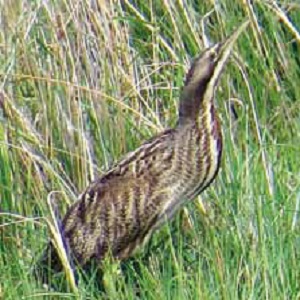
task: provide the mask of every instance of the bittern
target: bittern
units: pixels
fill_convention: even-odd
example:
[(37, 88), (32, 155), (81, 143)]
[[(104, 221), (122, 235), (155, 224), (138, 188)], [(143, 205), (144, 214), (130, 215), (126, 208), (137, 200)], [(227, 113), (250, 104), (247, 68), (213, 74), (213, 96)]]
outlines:
[[(205, 50), (199, 57), (195, 59), (187, 75), (180, 97), (178, 122), (174, 128), (168, 129), (147, 141), (134, 151), (129, 153), (103, 176), (92, 182), (73, 205), (68, 210), (62, 221), (61, 234), (66, 246), (69, 250), (71, 259), (83, 268), (92, 262), (100, 263), (106, 255), (111, 254), (115, 259), (123, 260), (131, 256), (139, 246), (143, 244), (154, 231), (158, 229), (178, 211), (183, 205), (192, 200), (209, 186), (215, 178), (220, 167), (222, 148), (222, 134), (214, 101), (216, 89), (221, 75), (235, 42), (248, 23), (244, 23), (229, 38)], [(58, 261), (56, 252), (50, 241), (44, 255), (44, 261), (50, 261), (55, 265)], [(58, 269), (56, 265), (52, 268)]]

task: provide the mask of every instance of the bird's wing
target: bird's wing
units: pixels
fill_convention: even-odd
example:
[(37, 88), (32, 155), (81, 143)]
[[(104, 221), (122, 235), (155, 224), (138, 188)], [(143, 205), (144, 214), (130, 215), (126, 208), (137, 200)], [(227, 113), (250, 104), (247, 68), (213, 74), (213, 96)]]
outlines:
[(82, 195), (78, 201), (71, 206), (63, 220), (63, 234), (77, 260), (83, 264), (92, 257), (101, 258), (110, 250), (113, 256), (122, 257), (129, 255), (138, 244), (142, 242), (154, 224), (163, 204), (171, 195), (171, 190), (165, 175), (166, 171), (171, 169), (173, 156), (172, 135), (161, 134), (158, 138), (148, 141), (135, 151), (127, 155), (116, 166), (90, 185)]

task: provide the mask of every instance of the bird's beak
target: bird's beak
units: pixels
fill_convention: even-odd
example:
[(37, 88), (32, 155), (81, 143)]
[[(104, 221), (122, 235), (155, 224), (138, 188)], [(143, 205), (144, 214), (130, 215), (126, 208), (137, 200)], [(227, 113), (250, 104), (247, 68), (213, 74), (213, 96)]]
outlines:
[[(241, 34), (246, 28), (249, 24), (249, 21), (246, 21), (226, 39), (223, 41), (217, 44), (210, 49), (210, 51), (214, 51), (216, 52), (216, 56), (213, 75), (212, 76), (208, 84), (206, 91), (207, 95), (212, 95), (218, 82), (218, 80), (226, 63), (234, 45), (238, 38)], [(203, 98), (206, 99), (206, 97)]]

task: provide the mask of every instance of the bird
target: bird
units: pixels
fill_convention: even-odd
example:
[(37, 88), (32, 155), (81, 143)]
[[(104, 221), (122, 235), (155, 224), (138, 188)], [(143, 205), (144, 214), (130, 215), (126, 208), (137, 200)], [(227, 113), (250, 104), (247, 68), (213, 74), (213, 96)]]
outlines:
[[(167, 129), (145, 142), (135, 150), (127, 154), (102, 176), (93, 181), (70, 207), (63, 218), (61, 224), (61, 233), (63, 240), (73, 262), (83, 268), (93, 262), (100, 266), (102, 260), (109, 255), (118, 260), (123, 261), (134, 255), (137, 249), (146, 243), (150, 236), (175, 215), (176, 212), (206, 189), (215, 179), (220, 168), (222, 152), (222, 132), (215, 103), (215, 95), (219, 80), (235, 43), (248, 24), (248, 20), (232, 33), (229, 37), (205, 50), (193, 62), (186, 76), (179, 100), (178, 119), (174, 127)], [(50, 269), (61, 270), (56, 249), (50, 240), (42, 257), (42, 261), (50, 263)]]

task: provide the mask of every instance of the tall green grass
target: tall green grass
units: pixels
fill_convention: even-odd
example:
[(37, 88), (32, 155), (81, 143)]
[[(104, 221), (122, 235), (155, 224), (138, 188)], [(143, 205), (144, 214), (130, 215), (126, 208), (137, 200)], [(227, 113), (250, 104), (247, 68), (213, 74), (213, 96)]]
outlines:
[[(31, 1), (9, 0), (1, 3), (0, 50), (0, 232), (0, 299), (272, 299), (300, 299), (300, 227), (299, 223), (300, 181), (300, 100), (300, 4), (295, 0), (281, 2), (263, 1), (127, 1), (75, 1)], [(116, 160), (162, 129), (175, 124), (180, 90), (191, 59), (212, 43), (222, 40), (247, 18), (251, 20), (251, 24), (238, 42), (231, 60), (222, 77), (217, 95), (217, 104), (223, 128), (225, 149), (220, 173), (213, 185), (201, 196), (202, 208), (197, 201), (188, 205), (188, 214), (180, 214), (153, 237), (149, 245), (121, 268), (113, 264), (103, 264), (105, 290), (99, 288), (97, 281), (92, 275), (85, 280), (81, 280), (76, 295), (66, 281), (62, 280), (62, 287), (48, 292), (31, 274), (32, 263), (46, 244), (49, 234), (46, 224), (50, 217), (47, 199), (53, 190), (62, 215), (88, 183), (106, 170)]]

